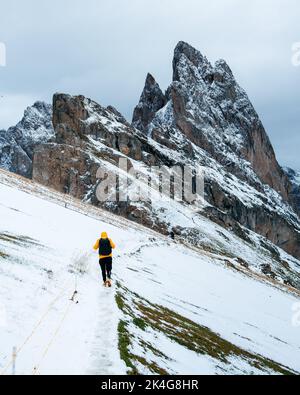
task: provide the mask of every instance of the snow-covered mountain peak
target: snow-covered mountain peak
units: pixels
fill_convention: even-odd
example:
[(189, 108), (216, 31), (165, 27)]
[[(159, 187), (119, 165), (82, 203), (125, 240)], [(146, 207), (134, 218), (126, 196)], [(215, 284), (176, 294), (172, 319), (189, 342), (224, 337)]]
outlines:
[(38, 101), (33, 104), (34, 105), (29, 107), (25, 110), (24, 115), (22, 119), (16, 126), (12, 128), (16, 139), (21, 138), (29, 138), (36, 142), (41, 142), (47, 140), (52, 137), (54, 133), (52, 125), (52, 105), (46, 103), (44, 102)]
[(38, 100), (34, 105), (27, 108), (22, 119), (17, 125), (10, 128), (6, 131), (2, 131), (0, 137), (0, 167), (27, 177), (31, 177), (32, 173), (32, 162), (34, 149), (38, 144), (50, 141), (54, 138), (54, 130), (52, 124), (52, 106)]
[(205, 73), (209, 68), (209, 71), (212, 67), (207, 58), (202, 55), (200, 51), (197, 50), (190, 45), (185, 42), (181, 41), (177, 45), (174, 52), (173, 65), (173, 81), (181, 81), (182, 76), (186, 75), (186, 70), (188, 69), (192, 70), (191, 65), (197, 70), (199, 74)]
[[(253, 185), (257, 183), (257, 178), (269, 185), (282, 195), (284, 199), (288, 200), (287, 185), (288, 181), (277, 162), (273, 148), (262, 124), (255, 110), (246, 93), (238, 84), (230, 68), (224, 60), (219, 60), (214, 66), (197, 50), (186, 43), (180, 42), (175, 49), (173, 62), (174, 76), (173, 81), (167, 91), (166, 100), (167, 111), (161, 111), (160, 107), (154, 115), (152, 111), (145, 128), (146, 118), (141, 115), (149, 112), (149, 104), (143, 95), (135, 111), (135, 126), (154, 138), (164, 136), (166, 141), (170, 139), (169, 133), (176, 135), (181, 134), (186, 140), (205, 150), (208, 155), (227, 167), (238, 177), (246, 180)], [(151, 97), (159, 98), (159, 93), (155, 92)], [(173, 115), (169, 110), (173, 109)], [(143, 124), (143, 128), (139, 125)]]
[(27, 107), (24, 113), (24, 114), (25, 119), (26, 117), (35, 116), (32, 114), (35, 114), (37, 116), (42, 116), (46, 114), (51, 116), (52, 114), (52, 105), (42, 101), (37, 101), (31, 106)]
[[(299, 220), (293, 210), (297, 211), (299, 206), (291, 194), (291, 182), (278, 164), (275, 153), (264, 127), (247, 94), (239, 85), (226, 61), (222, 60), (217, 61), (214, 66), (198, 51), (186, 43), (180, 41), (175, 50), (173, 64), (174, 76), (165, 96), (166, 104), (146, 118), (142, 114), (149, 114), (149, 103), (143, 94), (135, 112), (135, 126), (153, 140), (155, 146), (163, 152), (168, 152), (169, 158), (180, 160), (181, 164), (191, 163), (191, 167), (199, 162), (206, 167), (206, 197), (210, 204), (217, 206), (223, 223), (227, 223), (228, 213), (256, 232), (270, 236), (273, 226), (269, 221), (267, 211), (259, 213), (264, 205), (264, 197), (259, 204), (254, 195), (267, 196), (274, 208), (272, 216), (277, 216), (279, 212), (278, 208), (282, 207), (281, 213), (286, 217), (287, 211), (290, 218), (294, 218), (292, 228), (299, 227)], [(283, 239), (278, 244), (287, 247), (287, 239), (296, 239), (292, 243), (297, 250), (298, 236), (286, 236), (286, 232), (281, 229)], [(254, 212), (250, 215), (249, 206), (242, 208), (240, 202), (246, 202), (251, 194)], [(245, 195), (236, 194), (237, 185), (245, 184)], [(274, 242), (278, 234), (278, 227), (276, 224), (272, 238)], [(234, 177), (236, 186), (229, 186), (228, 181)], [(262, 225), (261, 214), (265, 217), (266, 222)], [(152, 98), (157, 96), (153, 92)], [(227, 202), (228, 194), (231, 196)], [(289, 203), (293, 208), (288, 208)], [(238, 197), (238, 201), (232, 202)]]

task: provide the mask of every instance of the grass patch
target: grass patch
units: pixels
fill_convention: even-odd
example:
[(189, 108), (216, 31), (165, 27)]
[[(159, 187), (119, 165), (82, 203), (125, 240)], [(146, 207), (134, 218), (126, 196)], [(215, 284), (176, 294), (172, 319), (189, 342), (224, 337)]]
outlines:
[[(145, 320), (135, 315), (134, 311), (132, 310), (124, 296), (120, 291), (117, 291), (116, 296), (116, 302), (118, 307), (123, 313), (127, 320), (121, 320), (118, 325), (119, 345), (120, 356), (127, 366), (129, 375), (138, 375), (140, 373), (136, 366), (138, 363), (149, 370), (152, 374), (161, 375), (166, 375), (168, 374), (166, 370), (158, 366), (158, 364), (153, 361), (149, 361), (144, 357), (133, 353), (130, 349), (134, 349), (134, 343), (137, 339), (130, 333), (129, 326), (129, 322), (144, 332), (148, 326)], [(145, 351), (145, 352), (150, 351), (155, 355), (167, 359), (167, 357), (153, 346), (140, 339), (139, 344)], [(118, 283), (117, 286), (121, 287)]]
[(0, 233), (0, 241), (1, 241), (19, 246), (25, 247), (24, 246), (28, 247), (30, 246), (43, 247), (42, 245), (35, 240), (29, 237), (25, 236), (17, 235), (13, 235), (9, 233)]
[(133, 324), (142, 330), (145, 331), (147, 327), (147, 325), (145, 321), (143, 319), (135, 317), (133, 320)]
[(181, 345), (190, 350), (202, 355), (208, 355), (216, 360), (228, 365), (232, 363), (232, 357), (237, 357), (248, 362), (252, 366), (261, 371), (267, 372), (271, 370), (276, 373), (284, 375), (292, 375), (296, 373), (269, 359), (251, 353), (244, 350), (225, 340), (208, 328), (201, 326), (190, 320), (168, 309), (161, 306), (155, 306), (150, 304), (146, 305), (140, 301), (135, 304), (142, 314), (146, 322), (154, 329), (164, 333), (173, 341)]
[(129, 351), (131, 344), (130, 338), (130, 334), (127, 328), (128, 324), (124, 321), (122, 319), (119, 323), (118, 327), (119, 339), (119, 347), (120, 355), (121, 359), (125, 362), (126, 366), (131, 370), (127, 373), (130, 375), (134, 375), (138, 373), (135, 367), (132, 362), (133, 357), (131, 353)]
[[(161, 368), (157, 363), (147, 359), (147, 352), (159, 357), (166, 362), (172, 360), (160, 351), (156, 349), (155, 344), (151, 344), (145, 341), (142, 334), (137, 330), (137, 337), (133, 337), (130, 333), (130, 324), (145, 332), (148, 328), (156, 332), (162, 333), (172, 341), (198, 354), (208, 356), (214, 359), (217, 367), (225, 372), (228, 371), (235, 371), (244, 374), (249, 373), (249, 368), (244, 372), (240, 366), (239, 362), (245, 362), (248, 366), (256, 369), (265, 374), (272, 373), (283, 375), (295, 375), (296, 372), (269, 359), (244, 350), (224, 339), (220, 335), (169, 309), (162, 306), (153, 304), (136, 294), (119, 285), (119, 289), (117, 293), (116, 300), (119, 308), (124, 314), (125, 321), (121, 321), (119, 325), (119, 332), (120, 340), (119, 345), (121, 357), (131, 370), (130, 374), (137, 374), (138, 369), (134, 366), (142, 365), (153, 374), (168, 374), (165, 369)], [(145, 354), (137, 356), (130, 352), (130, 348), (134, 350), (134, 342), (144, 349)]]
[(115, 298), (118, 308), (123, 312), (125, 312), (125, 300), (119, 291), (118, 293), (117, 291)]
[(168, 372), (162, 368), (161, 368), (154, 362), (148, 362), (144, 357), (138, 356), (134, 356), (135, 359), (142, 365), (148, 368), (151, 372), (152, 373), (156, 375), (168, 375)]
[(155, 355), (158, 357), (162, 358), (169, 361), (172, 360), (163, 353), (159, 350), (157, 350), (154, 346), (147, 342), (143, 340), (140, 340), (140, 344), (142, 348), (143, 347), (145, 351), (149, 351), (149, 350)]
[(130, 333), (128, 329), (128, 323), (122, 320), (121, 320), (118, 327), (119, 337), (119, 347), (121, 359), (124, 361), (128, 369), (128, 375), (139, 375), (139, 372), (133, 362), (137, 362), (142, 365), (148, 368), (151, 373), (158, 375), (168, 375), (167, 371), (159, 367), (154, 361), (148, 362), (144, 357), (136, 355), (130, 352), (131, 342), (131, 337)]

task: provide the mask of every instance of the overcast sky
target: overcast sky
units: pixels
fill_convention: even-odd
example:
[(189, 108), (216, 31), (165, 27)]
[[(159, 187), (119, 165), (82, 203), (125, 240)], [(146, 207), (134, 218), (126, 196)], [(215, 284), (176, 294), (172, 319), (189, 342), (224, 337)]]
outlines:
[(300, 68), (292, 65), (292, 44), (300, 41), (300, 0), (84, 0), (1, 0), (0, 27), (0, 42), (5, 42), (7, 49), (7, 67), (0, 67), (0, 129), (13, 125), (21, 118), (25, 107), (37, 100), (51, 102), (52, 94), (57, 91), (88, 96), (104, 105), (113, 104), (129, 119), (138, 100), (148, 71), (154, 75), (164, 90), (171, 81), (171, 66), (174, 47), (181, 40), (187, 41), (198, 49), (212, 61), (223, 58), (229, 63), (239, 82), (246, 90), (263, 121), (274, 145), (279, 161), (283, 164), (300, 169), (300, 122), (299, 118), (300, 86)]

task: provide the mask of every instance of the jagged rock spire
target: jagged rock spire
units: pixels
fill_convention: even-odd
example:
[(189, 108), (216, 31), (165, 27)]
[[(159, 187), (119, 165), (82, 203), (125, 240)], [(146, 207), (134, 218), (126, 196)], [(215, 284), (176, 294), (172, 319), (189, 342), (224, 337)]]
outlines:
[(133, 126), (145, 133), (148, 126), (152, 120), (157, 111), (164, 107), (166, 100), (165, 96), (153, 76), (149, 72), (146, 79), (146, 80), (144, 89), (141, 96), (139, 103), (134, 111), (133, 118)]
[(190, 65), (194, 66), (200, 75), (206, 74), (208, 70), (211, 71), (212, 70), (212, 66), (205, 56), (201, 55), (203, 54), (190, 45), (182, 41), (180, 41), (177, 45), (174, 52), (173, 65), (173, 81), (179, 81), (183, 79), (186, 79), (188, 74), (192, 72), (189, 68), (189, 64)]

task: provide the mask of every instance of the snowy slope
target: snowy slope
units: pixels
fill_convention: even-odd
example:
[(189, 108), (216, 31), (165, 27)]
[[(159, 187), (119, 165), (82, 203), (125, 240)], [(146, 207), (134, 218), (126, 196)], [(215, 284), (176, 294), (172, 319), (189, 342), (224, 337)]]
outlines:
[[(175, 229), (178, 238), (184, 244), (221, 255), (225, 259), (235, 258), (230, 264), (235, 265), (243, 264), (255, 272), (267, 274), (274, 277), (279, 281), (289, 284), (300, 289), (300, 262), (270, 242), (265, 238), (245, 228), (241, 228), (240, 237), (235, 236), (232, 232), (214, 223), (203, 214), (203, 208), (209, 205), (204, 201), (199, 202), (200, 209), (165, 197), (155, 191), (148, 186), (148, 177), (152, 176), (148, 167), (138, 161), (131, 159), (132, 166), (143, 176), (138, 179), (121, 171), (114, 165), (96, 157), (92, 149), (105, 152), (106, 146), (89, 137), (90, 147), (90, 155), (99, 168), (118, 174), (124, 180), (123, 185), (127, 185), (126, 176), (131, 181), (128, 190), (132, 193), (138, 189), (145, 197), (152, 196), (151, 204), (147, 201), (134, 203), (135, 206), (143, 210), (143, 216), (148, 218), (151, 225), (160, 231), (165, 225), (168, 233)], [(259, 199), (264, 197), (266, 203), (266, 197), (259, 193), (248, 185), (238, 180), (233, 176), (229, 179), (224, 177), (227, 181), (225, 188), (236, 190), (235, 194), (250, 210), (256, 199), (259, 206)], [(217, 172), (211, 168), (211, 174), (222, 182), (221, 170)], [(108, 201), (104, 206), (110, 210), (116, 204), (116, 213), (118, 204)], [(277, 206), (268, 206), (268, 210), (274, 210), (281, 211), (279, 202)], [(91, 203), (89, 192), (84, 199)], [(290, 209), (285, 204), (286, 214)], [(95, 191), (93, 186), (90, 192)], [(274, 196), (272, 200), (276, 201)]]
[[(204, 328), (208, 328), (230, 343), (255, 355), (262, 355), (271, 360), (276, 361), (299, 372), (299, 328), (292, 327), (292, 309), (297, 300), (294, 296), (288, 295), (263, 284), (215, 264), (213, 260), (206, 257), (201, 257), (174, 246), (159, 247), (160, 260), (153, 259), (158, 253), (157, 246), (146, 246), (140, 253), (137, 261), (127, 256), (126, 266), (122, 266), (122, 279), (126, 279), (125, 301), (146, 324), (146, 334), (131, 322), (130, 331), (134, 339), (132, 349), (134, 354), (140, 338), (146, 340), (166, 356), (162, 358), (155, 358), (158, 364), (168, 372), (175, 373), (213, 374), (230, 373), (238, 374), (261, 373), (261, 369), (254, 369), (248, 358), (242, 358), (239, 351), (232, 350), (227, 354), (226, 347), (221, 345), (214, 350), (205, 349), (206, 344), (201, 345), (201, 341), (207, 342), (210, 334), (202, 333)], [(174, 338), (173, 329), (184, 334), (183, 340), (185, 347), (176, 347), (170, 339)], [(161, 316), (156, 323), (151, 312), (158, 305), (163, 307), (159, 310)], [(188, 353), (186, 349), (194, 341), (194, 349), (200, 349), (199, 353)], [(206, 352), (213, 351), (209, 359), (207, 355), (202, 355), (202, 345)], [(149, 311), (144, 310), (140, 305), (142, 297), (142, 305), (149, 307)], [(200, 326), (195, 328), (187, 321), (189, 320)], [(266, 373), (273, 372), (263, 364)], [(214, 351), (219, 353), (219, 359), (213, 356)], [(151, 267), (144, 263), (152, 260)], [(170, 311), (180, 315), (175, 318)], [(157, 331), (157, 325), (165, 330)], [(176, 322), (176, 327), (171, 328)], [(142, 368), (142, 372), (148, 371)]]
[[(1, 368), (5, 368), (10, 361), (12, 346), (23, 347), (17, 360), (17, 373), (24, 374), (34, 373), (34, 368), (38, 368), (37, 373), (64, 374), (82, 374), (86, 373), (111, 374), (117, 371), (124, 372), (117, 353), (117, 315), (113, 295), (102, 289), (95, 256), (89, 254), (94, 240), (100, 231), (101, 224), (94, 220), (88, 220), (83, 216), (55, 205), (1, 185), (1, 203), (0, 210), (1, 220), (0, 243), (1, 247), (0, 292), (0, 301), (6, 312), (7, 326), (1, 329), (1, 355), (0, 360)], [(74, 293), (76, 280), (78, 284), (78, 305), (69, 301)], [(117, 235), (108, 227), (113, 236)], [(41, 325), (36, 327), (42, 317)], [(32, 336), (25, 345), (25, 340)], [(9, 365), (8, 373), (12, 372)]]
[[(300, 346), (299, 329), (292, 326), (292, 307), (300, 300), (296, 291), (260, 278), (233, 269), (228, 261), (216, 254), (191, 250), (147, 229), (44, 188), (4, 172), (0, 172), (0, 301), (6, 320), (0, 328), (0, 374), (11, 374), (11, 353), (14, 346), (18, 348), (16, 368), (18, 374), (122, 374), (128, 370), (140, 373), (202, 373), (214, 374), (235, 373), (246, 374), (255, 373), (264, 374), (300, 372), (299, 351)], [(114, 268), (116, 284), (112, 290), (102, 289), (97, 259), (91, 248), (97, 236), (103, 230), (107, 231), (117, 245)], [(207, 233), (214, 237), (218, 227), (207, 220)], [(252, 259), (259, 259), (259, 251), (252, 255)], [(75, 302), (70, 301), (77, 287)], [(242, 241), (235, 239), (242, 250)]]

